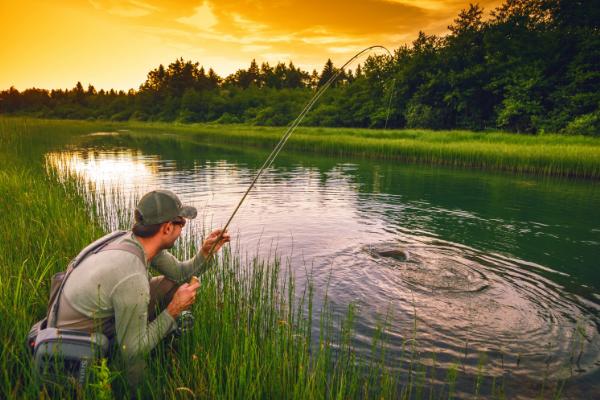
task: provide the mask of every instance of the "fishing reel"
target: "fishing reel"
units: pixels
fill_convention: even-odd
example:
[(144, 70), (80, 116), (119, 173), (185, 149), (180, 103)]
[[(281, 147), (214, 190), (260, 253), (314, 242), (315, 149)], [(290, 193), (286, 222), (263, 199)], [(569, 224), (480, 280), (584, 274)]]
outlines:
[(195, 318), (191, 311), (182, 311), (176, 320), (177, 326), (174, 332), (175, 336), (180, 337), (191, 330), (192, 330), (194, 324)]

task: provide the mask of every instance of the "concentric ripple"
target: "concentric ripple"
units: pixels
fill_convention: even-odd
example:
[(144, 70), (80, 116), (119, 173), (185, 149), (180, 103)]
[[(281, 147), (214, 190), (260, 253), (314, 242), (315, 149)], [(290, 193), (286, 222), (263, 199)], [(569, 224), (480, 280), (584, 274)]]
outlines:
[(450, 250), (440, 247), (434, 251), (425, 247), (414, 246), (410, 248), (394, 243), (383, 243), (372, 246), (366, 246), (365, 250), (371, 255), (377, 258), (379, 263), (398, 270), (404, 281), (415, 290), (430, 291), (430, 292), (441, 291), (461, 293), (482, 291), (489, 287), (489, 281), (483, 273), (479, 270), (476, 262), (464, 258), (458, 255), (452, 255)]
[[(383, 242), (357, 248), (349, 248), (337, 254), (333, 260), (336, 278), (342, 283), (334, 286), (332, 298), (350, 300), (343, 294), (351, 291), (358, 296), (358, 303), (389, 305), (396, 317), (390, 327), (391, 345), (400, 352), (407, 339), (415, 337), (420, 353), (438, 354), (438, 359), (446, 359), (450, 363), (458, 361), (475, 367), (484, 353), (490, 361), (485, 373), (499, 374), (509, 371), (512, 375), (543, 378), (542, 370), (548, 376), (562, 378), (596, 371), (600, 362), (600, 342), (596, 309), (588, 309), (591, 305), (575, 296), (566, 294), (549, 276), (557, 273), (531, 263), (495, 254), (481, 252), (469, 247), (425, 236), (418, 236), (404, 233), (394, 242)], [(363, 339), (367, 342), (370, 329), (377, 321), (367, 319), (359, 322), (358, 330), (364, 332)], [(414, 333), (415, 320), (418, 328)]]

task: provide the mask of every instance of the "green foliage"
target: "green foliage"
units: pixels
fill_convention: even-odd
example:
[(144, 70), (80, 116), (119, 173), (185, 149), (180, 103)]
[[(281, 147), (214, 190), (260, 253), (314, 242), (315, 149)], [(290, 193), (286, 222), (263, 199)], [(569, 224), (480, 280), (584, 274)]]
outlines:
[(596, 136), (600, 136), (600, 111), (595, 111), (595, 112), (588, 114), (583, 115), (578, 117), (571, 122), (567, 125), (564, 131), (565, 133), (579, 135)]
[(221, 124), (232, 124), (239, 123), (241, 122), (239, 118), (233, 115), (226, 112), (220, 116), (215, 122)]
[(355, 67), (355, 72), (339, 70), (329, 58), (319, 73), (304, 71), (291, 63), (278, 63), (274, 66), (252, 60), (248, 68), (239, 70), (224, 78), (195, 62), (178, 59), (166, 66), (160, 65), (149, 73), (137, 91), (97, 91), (91, 84), (87, 89), (79, 82), (70, 90), (47, 90), (33, 88), (20, 92), (13, 87), (0, 92), (0, 113), (25, 115), (49, 118), (197, 122), (239, 122), (262, 125), (283, 125), (294, 119), (311, 93), (339, 72), (339, 76), (306, 119), (307, 125), (346, 127), (381, 127), (385, 126), (436, 129), (502, 129), (522, 133), (574, 131), (577, 118), (598, 112), (600, 101), (600, 72), (597, 67), (600, 54), (599, 8), (592, 1), (548, 0), (507, 0), (488, 15), (476, 4), (461, 11), (449, 28), (449, 33), (442, 37), (421, 32), (411, 45), (397, 48), (392, 57), (372, 55)]
[(108, 361), (106, 358), (102, 358), (99, 362), (93, 365), (91, 369), (91, 373), (90, 382), (86, 388), (90, 392), (90, 397), (99, 400), (113, 400), (113, 396), (111, 383), (115, 378), (115, 374), (111, 372), (108, 365)]
[(426, 127), (432, 129), (440, 129), (444, 128), (444, 109), (434, 108), (426, 104), (422, 104), (417, 102), (412, 102), (408, 105), (405, 117), (406, 121), (406, 126), (409, 128), (413, 128)]
[[(152, 353), (145, 379), (139, 389), (141, 398), (295, 398), (302, 399), (341, 398), (448, 398), (454, 395), (463, 366), (456, 364), (448, 369), (445, 378), (433, 368), (419, 367), (416, 327), (404, 343), (411, 361), (408, 372), (392, 373), (385, 364), (387, 319), (377, 327), (372, 339), (372, 354), (368, 361), (359, 357), (352, 346), (356, 308), (351, 303), (342, 321), (335, 321), (327, 302), (317, 321), (313, 307), (313, 287), (309, 284), (302, 292), (295, 291), (293, 276), (284, 270), (277, 259), (241, 263), (241, 257), (225, 252), (216, 265), (205, 274), (194, 309), (199, 322), (174, 348), (163, 342)], [(128, 128), (142, 141), (145, 135), (174, 131), (185, 138), (233, 142), (243, 140), (250, 144), (270, 144), (280, 136), (281, 130), (243, 126), (229, 126), (222, 136), (223, 127), (212, 125), (189, 125), (61, 121), (2, 117), (0, 123), (0, 208), (4, 212), (0, 222), (0, 269), (0, 320), (11, 322), (0, 324), (0, 394), (3, 399), (73, 398), (69, 388), (62, 388), (52, 395), (36, 388), (31, 372), (31, 357), (22, 342), (29, 328), (45, 312), (50, 278), (54, 273), (63, 270), (69, 259), (108, 228), (105, 221), (116, 218), (123, 228), (130, 222), (129, 197), (116, 202), (125, 209), (95, 207), (94, 196), (105, 201), (102, 191), (83, 199), (84, 187), (75, 177), (64, 178), (44, 168), (43, 156), (50, 150), (77, 143), (77, 136), (95, 131), (111, 131)], [(492, 133), (368, 130), (303, 128), (290, 144), (297, 149), (318, 149), (332, 153), (357, 154), (430, 160), (445, 156), (450, 164), (471, 163), (483, 166), (492, 163), (524, 170), (531, 166), (550, 171), (591, 171), (600, 177), (596, 138), (553, 136), (534, 137)], [(130, 397), (119, 371), (114, 366), (102, 361), (91, 369), (93, 380), (79, 397), (105, 399)], [(483, 361), (471, 387), (476, 395), (486, 396), (487, 380)], [(175, 250), (183, 257), (193, 254), (201, 238), (193, 236)], [(553, 393), (546, 386), (542, 395), (560, 397), (561, 386)], [(505, 396), (493, 379), (491, 395)], [(340, 334), (335, 336), (333, 328), (338, 322)]]
[(531, 133), (535, 132), (537, 127), (535, 123), (538, 120), (543, 109), (540, 103), (539, 96), (534, 95), (542, 82), (542, 76), (539, 68), (531, 67), (517, 69), (510, 76), (504, 90), (505, 96), (499, 107), (497, 122), (499, 127), (520, 133)]

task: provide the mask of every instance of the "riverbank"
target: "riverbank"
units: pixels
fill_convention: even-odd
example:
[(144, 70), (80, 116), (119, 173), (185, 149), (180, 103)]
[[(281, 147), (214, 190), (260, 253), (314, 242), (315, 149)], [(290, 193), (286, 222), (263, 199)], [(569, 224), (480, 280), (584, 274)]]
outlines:
[[(198, 304), (193, 308), (198, 322), (188, 339), (174, 352), (163, 343), (154, 354), (142, 391), (147, 398), (197, 397), (204, 398), (400, 398), (451, 397), (459, 378), (469, 393), (504, 398), (504, 377), (486, 376), (484, 360), (477, 375), (463, 372), (460, 359), (450, 369), (436, 370), (435, 357), (432, 364), (420, 363), (417, 342), (413, 332), (403, 332), (402, 337), (407, 361), (407, 373), (393, 373), (385, 367), (385, 333), (383, 328), (372, 332), (374, 353), (368, 361), (358, 358), (353, 348), (352, 335), (354, 309), (351, 305), (344, 321), (334, 320), (326, 308), (318, 321), (312, 321), (311, 287), (307, 287), (302, 301), (298, 302), (292, 292), (293, 282), (276, 261), (243, 263), (234, 255), (224, 259), (219, 266), (204, 276)], [(62, 149), (83, 134), (118, 131), (140, 137), (175, 132), (158, 125), (155, 130), (129, 125), (79, 122), (28, 120), (0, 120), (0, 160), (5, 167), (0, 172), (0, 207), (5, 215), (0, 221), (0, 231), (6, 239), (0, 246), (0, 267), (5, 272), (0, 278), (0, 319), (13, 322), (0, 327), (3, 351), (0, 355), (0, 398), (39, 398), (39, 393), (32, 384), (30, 358), (21, 342), (30, 326), (44, 311), (50, 275), (64, 268), (69, 258), (90, 241), (106, 231), (100, 210), (82, 199), (80, 188), (74, 180), (59, 184), (56, 177), (45, 170), (42, 160), (44, 152)], [(123, 397), (118, 371), (109, 370), (103, 383), (112, 382), (115, 397)], [(541, 395), (560, 394), (563, 381), (547, 383), (540, 381)], [(176, 249), (180, 257), (192, 254), (197, 236)], [(105, 386), (90, 387), (88, 397), (112, 396)], [(342, 335), (333, 337), (331, 326), (340, 323)], [(119, 226), (126, 228), (131, 219), (125, 212)]]
[[(310, 128), (300, 127), (293, 133), (284, 149), (303, 152), (336, 156), (391, 160), (407, 163), (416, 163), (515, 173), (527, 173), (541, 175), (600, 179), (600, 139), (592, 137), (559, 135), (522, 135), (500, 132), (405, 130), (360, 129), (340, 128)], [(155, 123), (139, 122), (95, 122), (28, 119), (30, 124), (44, 124), (56, 128), (73, 124), (80, 126), (89, 125), (90, 133), (99, 127), (134, 135), (180, 135), (202, 143), (226, 144), (272, 148), (284, 133), (285, 128), (262, 127), (243, 125)], [(20, 118), (5, 118), (16, 120)]]
[[(140, 385), (138, 395), (144, 398), (177, 398), (182, 397), (225, 398), (356, 398), (373, 395), (378, 398), (396, 398), (413, 387), (412, 381), (403, 386), (384, 366), (383, 356), (370, 363), (357, 359), (351, 344), (353, 310), (351, 306), (344, 322), (335, 320), (326, 309), (321, 312), (320, 322), (312, 320), (312, 287), (307, 287), (298, 299), (293, 281), (277, 259), (241, 261), (240, 257), (226, 252), (217, 265), (202, 276), (202, 285), (193, 311), (198, 322), (174, 350), (163, 341), (152, 354), (144, 382)], [(4, 216), (0, 220), (0, 267), (3, 273), (0, 279), (0, 326), (0, 398), (27, 398), (72, 397), (66, 388), (58, 388), (51, 396), (35, 387), (30, 356), (24, 344), (24, 339), (31, 325), (44, 315), (51, 275), (64, 269), (70, 259), (84, 246), (107, 231), (101, 210), (83, 199), (80, 185), (75, 179), (58, 182), (58, 178), (44, 168), (43, 153), (51, 149), (60, 147), (78, 135), (105, 128), (102, 124), (75, 123), (49, 134), (47, 125), (21, 120), (0, 120), (0, 161), (4, 167), (0, 171), (0, 208)], [(95, 366), (96, 383), (86, 387), (81, 397), (106, 399), (128, 397), (125, 384), (117, 369)], [(175, 249), (177, 255), (188, 258), (194, 251), (201, 237), (193, 234)], [(374, 351), (379, 354), (385, 342), (383, 326), (374, 339)], [(118, 227), (125, 228), (130, 224), (130, 214), (123, 213)], [(343, 325), (341, 337), (332, 337), (334, 323)], [(315, 338), (313, 328), (315, 322), (320, 327)]]
[[(0, 209), (2, 213), (0, 220), (0, 268), (3, 272), (0, 278), (0, 338), (2, 345), (0, 356), (0, 398), (38, 398), (39, 394), (32, 382), (30, 357), (24, 345), (24, 339), (33, 322), (41, 318), (45, 311), (50, 280), (53, 274), (64, 269), (70, 259), (87, 243), (102, 234), (101, 226), (90, 218), (89, 209), (78, 194), (74, 185), (61, 186), (57, 184), (51, 176), (46, 175), (42, 161), (43, 152), (50, 144), (42, 126), (21, 121), (0, 120)], [(78, 124), (73, 124), (51, 140), (58, 144), (63, 137), (85, 132), (87, 126), (78, 129)]]

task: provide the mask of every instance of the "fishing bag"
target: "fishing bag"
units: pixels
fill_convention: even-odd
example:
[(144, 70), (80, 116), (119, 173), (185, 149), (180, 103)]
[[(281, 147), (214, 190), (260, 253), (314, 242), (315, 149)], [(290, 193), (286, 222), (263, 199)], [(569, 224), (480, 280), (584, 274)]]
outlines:
[(27, 337), (27, 345), (32, 353), (34, 373), (42, 383), (60, 383), (69, 378), (82, 385), (86, 379), (87, 369), (95, 359), (106, 357), (109, 351), (109, 339), (103, 334), (99, 332), (90, 333), (85, 331), (59, 328), (56, 327), (60, 297), (66, 281), (72, 272), (87, 256), (106, 250), (124, 250), (140, 256), (140, 250), (131, 245), (112, 242), (126, 233), (126, 231), (116, 231), (101, 238), (92, 243), (82, 250), (69, 264), (66, 271), (55, 274), (52, 278), (47, 316), (33, 325)]

